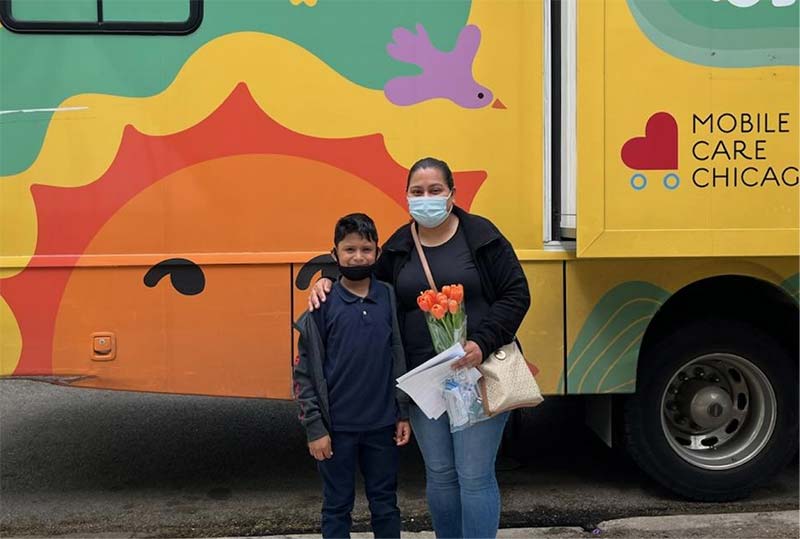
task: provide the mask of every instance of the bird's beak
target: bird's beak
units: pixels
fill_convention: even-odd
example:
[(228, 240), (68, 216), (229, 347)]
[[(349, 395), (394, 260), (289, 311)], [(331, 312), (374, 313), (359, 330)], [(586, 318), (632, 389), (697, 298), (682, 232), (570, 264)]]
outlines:
[(507, 109), (507, 107), (503, 104), (501, 100), (496, 98), (492, 104), (491, 107), (497, 109)]

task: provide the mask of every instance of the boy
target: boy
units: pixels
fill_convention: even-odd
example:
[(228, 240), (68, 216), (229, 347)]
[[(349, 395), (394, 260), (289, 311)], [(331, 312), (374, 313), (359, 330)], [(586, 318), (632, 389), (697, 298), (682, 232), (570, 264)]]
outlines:
[(323, 484), (322, 537), (350, 537), (351, 513), (354, 503), (356, 465), (361, 469), (371, 514), (371, 523), (375, 537), (400, 537), (400, 515), (396, 500), (398, 446), (407, 444), (410, 438), (407, 396), (395, 388), (395, 379), (405, 373), (405, 362), (396, 315), (396, 301), (391, 286), (370, 277), (379, 252), (377, 231), (374, 222), (366, 214), (354, 213), (341, 218), (335, 226), (333, 257), (337, 262), (341, 276), (330, 292), (329, 300), (312, 313), (305, 312), (295, 325), (300, 334), (298, 356), (295, 360), (293, 375), (295, 397), (300, 406), (300, 421), (306, 429), (309, 451), (317, 461)]

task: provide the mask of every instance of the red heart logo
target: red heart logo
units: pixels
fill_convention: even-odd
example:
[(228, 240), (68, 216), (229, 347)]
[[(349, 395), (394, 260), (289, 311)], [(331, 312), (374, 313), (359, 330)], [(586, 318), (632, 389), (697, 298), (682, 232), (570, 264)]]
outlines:
[(659, 112), (652, 115), (647, 122), (644, 137), (636, 137), (629, 140), (622, 146), (621, 157), (623, 161), (629, 168), (637, 170), (674, 170), (678, 168), (678, 131), (676, 119), (668, 112)]

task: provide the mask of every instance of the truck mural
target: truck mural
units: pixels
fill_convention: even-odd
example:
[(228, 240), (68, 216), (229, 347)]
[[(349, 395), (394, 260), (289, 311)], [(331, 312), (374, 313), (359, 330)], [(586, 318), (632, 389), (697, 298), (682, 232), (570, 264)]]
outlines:
[[(398, 2), (282, 0), (54, 1), (0, 0), (0, 376), (36, 378), (86, 388), (291, 399), (292, 320), (304, 310), (309, 285), (327, 260), (331, 226), (341, 214), (364, 210), (374, 218), (384, 239), (408, 218), (404, 191), (407, 166), (426, 154), (443, 158), (454, 168), (458, 205), (491, 218), (513, 242), (530, 282), (534, 304), (518, 336), (537, 367), (543, 392), (587, 398), (592, 426), (610, 443), (623, 443), (646, 472), (684, 497), (713, 500), (742, 497), (786, 463), (797, 450), (798, 184), (798, 3), (784, 0), (538, 2)], [(577, 203), (575, 235), (545, 226), (560, 214), (559, 198)]]

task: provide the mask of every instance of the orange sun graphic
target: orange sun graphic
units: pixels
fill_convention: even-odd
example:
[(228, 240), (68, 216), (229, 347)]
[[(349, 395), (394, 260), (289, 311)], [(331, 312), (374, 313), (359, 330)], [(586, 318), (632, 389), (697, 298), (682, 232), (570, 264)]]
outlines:
[[(275, 122), (256, 104), (244, 83), (240, 83), (216, 111), (192, 128), (168, 136), (148, 136), (129, 126), (125, 129), (117, 156), (103, 176), (85, 187), (64, 188), (35, 185), (32, 190), (40, 226), (35, 254), (24, 272), (2, 281), (3, 294), (20, 326), (24, 348), (15, 375), (75, 375), (84, 377), (77, 385), (139, 390), (285, 398), (290, 392), (291, 321), (297, 310), (292, 283), (299, 269), (297, 253), (323, 253), (331, 248), (333, 223), (343, 214), (358, 211), (370, 214), (384, 237), (408, 219), (405, 198), (406, 169), (390, 157), (379, 134), (343, 139), (316, 138), (292, 131)], [(468, 209), (486, 174), (482, 172), (456, 172), (460, 204)], [(92, 336), (99, 332), (113, 334), (116, 348), (114, 360), (93, 357)]]

